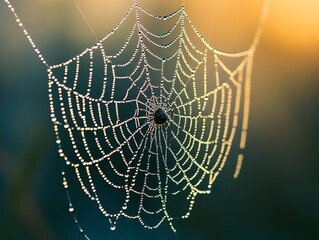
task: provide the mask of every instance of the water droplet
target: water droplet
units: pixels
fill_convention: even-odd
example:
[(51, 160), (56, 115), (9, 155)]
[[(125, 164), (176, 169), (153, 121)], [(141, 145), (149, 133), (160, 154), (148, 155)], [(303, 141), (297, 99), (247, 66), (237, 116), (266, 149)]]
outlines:
[(116, 226), (115, 225), (111, 225), (110, 228), (110, 230), (114, 231), (116, 228)]
[(69, 209), (69, 212), (73, 212), (74, 210), (73, 206), (72, 208), (71, 206)]

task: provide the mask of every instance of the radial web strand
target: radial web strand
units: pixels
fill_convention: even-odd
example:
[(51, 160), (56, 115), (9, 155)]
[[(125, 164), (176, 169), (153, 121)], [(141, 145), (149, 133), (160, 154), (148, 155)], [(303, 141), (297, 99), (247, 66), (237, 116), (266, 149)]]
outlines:
[[(9, 1), (5, 0), (40, 59), (48, 69), (48, 85), (50, 108), (59, 155), (63, 160), (63, 184), (67, 192), (69, 201), (69, 211), (72, 212), (81, 232), (85, 232), (77, 217), (79, 212), (76, 201), (71, 201), (73, 188), (82, 191), (82, 197), (87, 198), (110, 224), (110, 229), (115, 230), (118, 220), (122, 217), (138, 220), (145, 228), (154, 229), (166, 221), (175, 233), (173, 221), (189, 217), (198, 195), (210, 193), (213, 183), (225, 165), (236, 137), (241, 149), (245, 148), (249, 115), (251, 75), (254, 51), (258, 43), (262, 28), (258, 29), (251, 47), (246, 51), (235, 53), (225, 53), (214, 48), (207, 43), (197, 30), (182, 7), (169, 15), (157, 16), (144, 9), (135, 2), (117, 26), (102, 38), (92, 47), (85, 49), (82, 53), (63, 63), (49, 66), (39, 51), (18, 17)], [(237, 179), (243, 160), (243, 155), (239, 153), (234, 175)], [(228, 64), (231, 59), (236, 65)]]

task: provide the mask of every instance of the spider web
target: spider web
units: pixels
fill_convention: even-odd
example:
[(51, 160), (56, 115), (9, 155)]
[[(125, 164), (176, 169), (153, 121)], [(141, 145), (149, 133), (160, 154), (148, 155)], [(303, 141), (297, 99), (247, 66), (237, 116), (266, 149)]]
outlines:
[[(246, 51), (235, 53), (227, 53), (219, 51), (208, 44), (196, 29), (182, 7), (169, 15), (157, 16), (140, 7), (136, 1), (115, 28), (91, 47), (66, 62), (50, 66), (46, 63), (9, 1), (5, 0), (41, 61), (48, 67), (48, 85), (50, 109), (60, 156), (64, 161), (62, 174), (69, 201), (69, 211), (75, 213), (77, 209), (73, 204), (69, 193), (72, 183), (77, 182), (77, 186), (109, 221), (111, 230), (115, 230), (117, 221), (121, 217), (138, 220), (145, 228), (152, 229), (159, 227), (164, 221), (168, 222), (171, 228), (175, 232), (173, 221), (189, 217), (198, 194), (209, 194), (215, 180), (224, 167), (236, 136), (238, 136), (241, 149), (245, 148), (249, 113), (251, 76), (253, 57), (262, 29), (259, 27), (251, 47)], [(159, 108), (164, 110), (168, 118), (166, 123), (159, 125), (154, 122), (154, 112)], [(239, 153), (234, 178), (238, 176), (244, 156)], [(74, 215), (75, 221), (82, 233), (84, 231)], [(232, 59), (236, 64), (229, 64)]]

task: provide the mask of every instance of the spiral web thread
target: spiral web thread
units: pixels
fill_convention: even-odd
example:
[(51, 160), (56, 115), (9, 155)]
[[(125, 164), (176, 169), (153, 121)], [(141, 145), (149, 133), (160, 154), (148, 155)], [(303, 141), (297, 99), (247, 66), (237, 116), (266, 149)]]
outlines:
[[(145, 228), (153, 229), (159, 227), (166, 220), (174, 232), (173, 220), (188, 218), (198, 194), (210, 194), (213, 183), (225, 165), (235, 137), (239, 135), (240, 149), (245, 148), (248, 123), (252, 64), (254, 52), (260, 37), (269, 2), (266, 1), (261, 20), (251, 47), (246, 51), (235, 53), (225, 53), (211, 47), (198, 32), (184, 10), (184, 6), (169, 15), (157, 16), (140, 7), (136, 1), (115, 28), (101, 39), (92, 47), (64, 63), (49, 66), (34, 43), (9, 1), (5, 1), (40, 59), (48, 69), (48, 84), (51, 115), (60, 155), (65, 164), (62, 171), (63, 183), (69, 197), (69, 211), (74, 213), (74, 218), (81, 232), (84, 232), (75, 215), (76, 209), (71, 201), (68, 175), (76, 178), (82, 191), (98, 208), (103, 216), (107, 218), (113, 231), (120, 216), (132, 219), (138, 219)], [(112, 196), (95, 184), (97, 177), (112, 191), (122, 197), (116, 209), (110, 209), (101, 198), (104, 194), (111, 198)], [(163, 109), (168, 117), (166, 124), (158, 125), (154, 123), (154, 112), (159, 108)], [(239, 153), (234, 178), (238, 177), (243, 159), (243, 155)], [(238, 62), (236, 66), (228, 67), (227, 62), (231, 58)], [(182, 201), (187, 203), (177, 211), (176, 206)], [(150, 18), (156, 27), (146, 23)], [(121, 36), (125, 41), (121, 42), (117, 36)]]

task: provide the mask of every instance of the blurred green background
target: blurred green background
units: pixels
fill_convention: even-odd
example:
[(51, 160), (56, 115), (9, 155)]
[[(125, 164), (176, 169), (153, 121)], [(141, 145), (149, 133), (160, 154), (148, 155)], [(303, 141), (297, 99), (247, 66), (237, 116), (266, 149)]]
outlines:
[[(179, 240), (251, 239), (317, 239), (319, 234), (319, 123), (319, 2), (315, 0), (279, 0), (272, 3), (262, 39), (256, 53), (253, 74), (251, 111), (247, 147), (242, 171), (238, 180), (224, 179), (217, 181), (212, 195), (199, 197), (190, 218), (176, 223)], [(47, 95), (47, 72), (31, 48), (5, 4), (1, 0), (0, 5), (0, 201), (0, 240), (20, 240), (47, 239), (68, 240), (83, 239), (68, 211), (68, 205), (60, 175), (61, 163), (57, 153), (52, 125), (49, 116), (49, 105)], [(17, 12), (50, 65), (59, 63), (79, 53), (95, 41), (72, 0), (11, 0)], [(189, 1), (185, 2), (186, 10), (199, 30), (213, 46), (224, 51), (239, 51), (248, 48), (258, 23), (263, 1), (259, 0)], [(119, 21), (133, 1), (92, 1), (78, 0), (97, 35), (101, 37)], [(177, 239), (166, 225), (154, 231), (146, 231), (134, 221), (126, 221), (116, 231), (101, 235), (99, 239)], [(168, 13), (180, 6), (181, 1), (143, 1), (139, 4), (158, 14)]]

